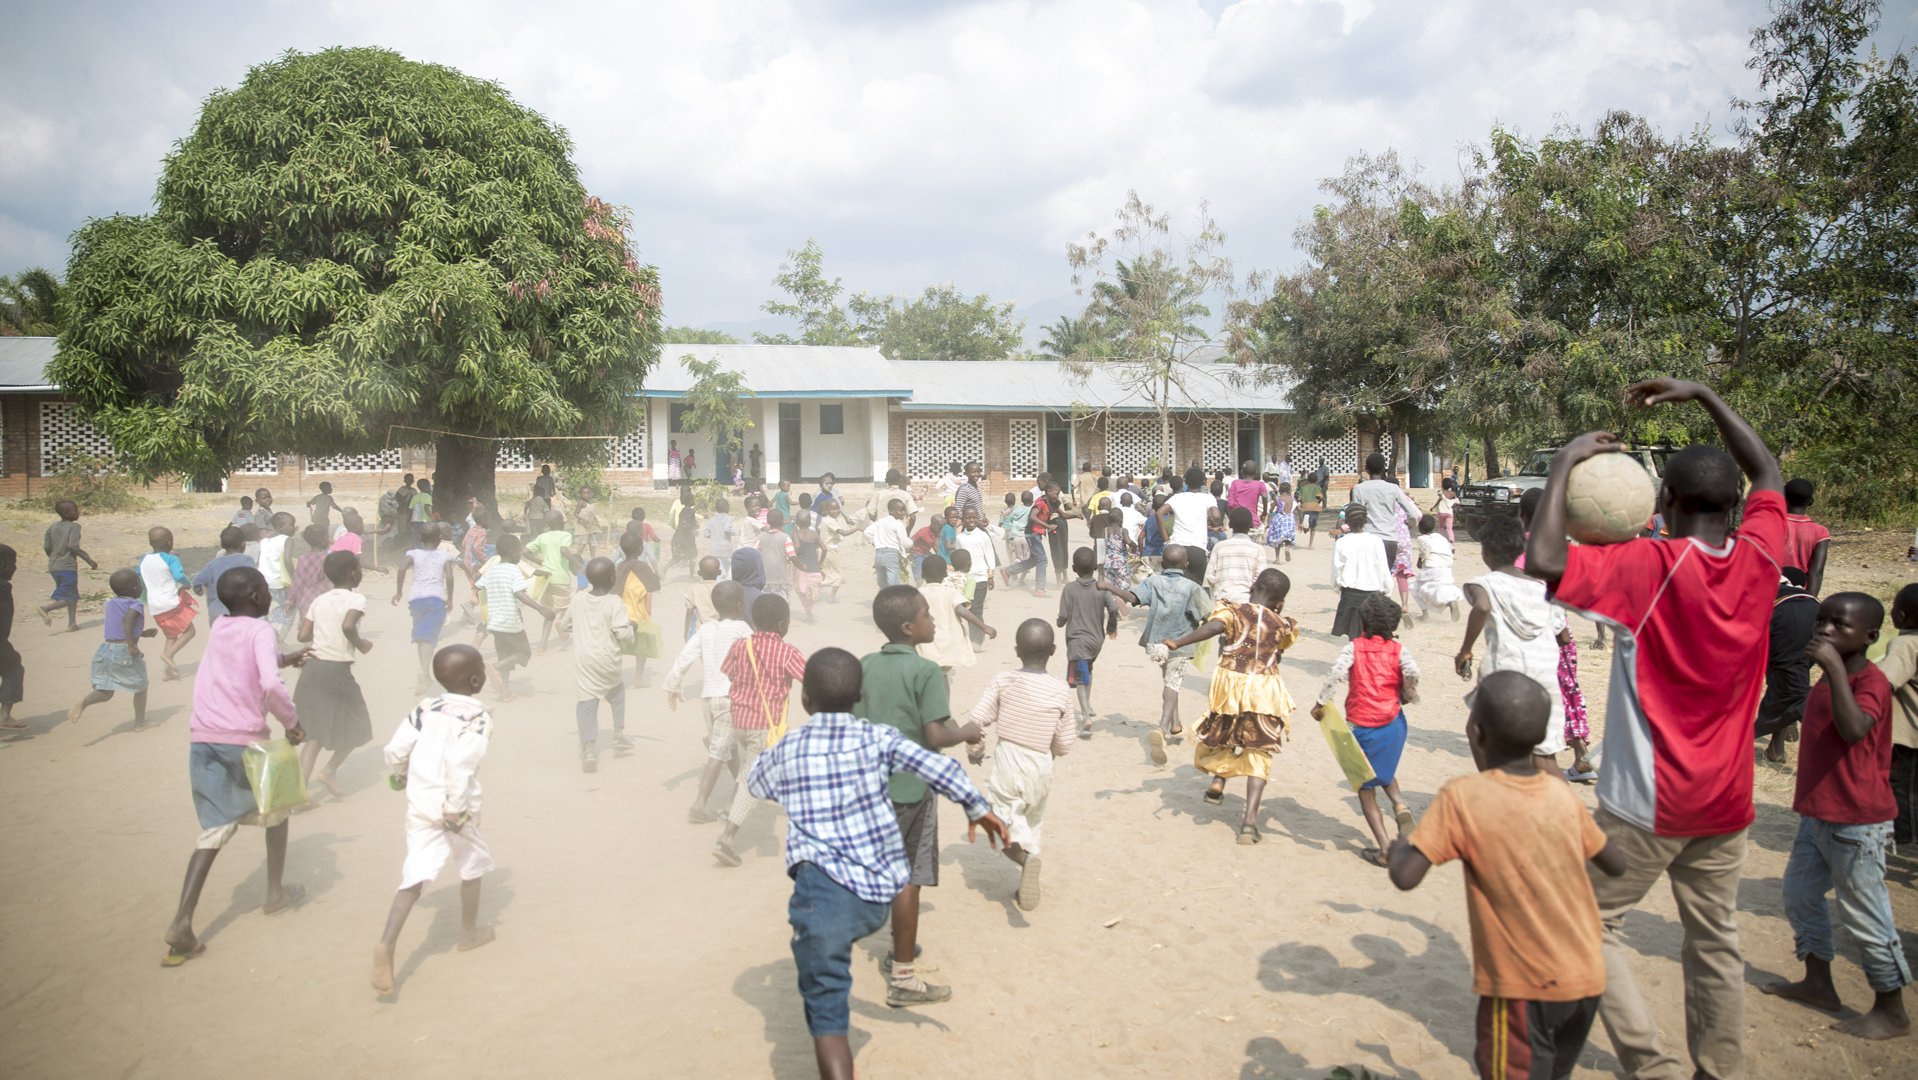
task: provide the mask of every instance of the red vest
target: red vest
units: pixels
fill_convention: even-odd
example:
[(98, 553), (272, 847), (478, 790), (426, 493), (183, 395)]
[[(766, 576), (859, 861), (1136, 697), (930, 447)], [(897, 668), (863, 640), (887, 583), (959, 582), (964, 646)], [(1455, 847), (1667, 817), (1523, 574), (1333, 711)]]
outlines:
[(1346, 717), (1351, 725), (1365, 727), (1379, 727), (1390, 723), (1401, 710), (1400, 694), (1402, 679), (1400, 664), (1401, 643), (1394, 638), (1360, 637), (1352, 641), (1355, 655), (1349, 678)]

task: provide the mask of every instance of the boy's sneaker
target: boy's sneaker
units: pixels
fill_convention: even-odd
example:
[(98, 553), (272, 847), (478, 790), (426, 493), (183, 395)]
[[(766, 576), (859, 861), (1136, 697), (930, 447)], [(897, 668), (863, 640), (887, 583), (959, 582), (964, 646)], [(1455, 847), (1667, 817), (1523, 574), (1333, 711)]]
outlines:
[(630, 738), (622, 733), (616, 733), (613, 739), (612, 746), (617, 751), (629, 751), (633, 748), (633, 744)]
[(1041, 898), (1040, 874), (1041, 860), (1037, 855), (1028, 854), (1022, 868), (1015, 900), (1019, 909), (1023, 911), (1032, 911), (1039, 905)]
[(582, 748), (581, 763), (582, 772), (591, 773), (596, 772), (598, 763), (598, 752), (596, 744), (588, 743)]
[[(940, 970), (937, 965), (926, 961), (923, 957), (923, 946), (916, 945), (914, 952), (915, 972), (936, 972)], [(894, 959), (893, 955), (889, 952), (881, 958), (879, 964), (882, 975), (889, 983), (892, 978)]]
[(951, 987), (932, 984), (915, 976), (911, 984), (888, 983), (887, 1001), (888, 1007), (899, 1008), (944, 1002), (952, 997)]

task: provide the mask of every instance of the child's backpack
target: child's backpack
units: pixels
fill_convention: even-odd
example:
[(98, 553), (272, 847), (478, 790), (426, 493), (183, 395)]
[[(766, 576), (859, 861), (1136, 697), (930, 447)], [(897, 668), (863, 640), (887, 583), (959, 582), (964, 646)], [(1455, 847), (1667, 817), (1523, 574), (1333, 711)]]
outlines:
[(390, 491), (380, 495), (378, 503), (378, 513), (383, 520), (397, 517), (399, 513), (399, 503), (397, 491)]

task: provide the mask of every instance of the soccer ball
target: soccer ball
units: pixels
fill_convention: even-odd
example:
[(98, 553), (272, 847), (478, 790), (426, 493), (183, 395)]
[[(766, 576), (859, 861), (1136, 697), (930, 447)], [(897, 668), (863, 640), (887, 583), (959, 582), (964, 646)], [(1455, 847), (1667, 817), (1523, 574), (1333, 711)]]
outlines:
[(1650, 520), (1655, 508), (1655, 491), (1650, 475), (1636, 459), (1624, 453), (1603, 453), (1588, 459), (1573, 468), (1567, 480), (1566, 530), (1569, 537), (1581, 544), (1600, 545), (1622, 542), (1638, 536)]

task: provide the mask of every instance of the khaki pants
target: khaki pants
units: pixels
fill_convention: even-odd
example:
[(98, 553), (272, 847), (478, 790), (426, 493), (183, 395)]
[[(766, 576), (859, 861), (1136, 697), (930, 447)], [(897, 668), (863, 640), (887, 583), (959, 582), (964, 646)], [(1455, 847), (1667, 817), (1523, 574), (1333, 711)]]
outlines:
[(725, 819), (736, 828), (743, 826), (759, 802), (749, 791), (746, 780), (751, 766), (765, 750), (769, 731), (765, 729), (732, 728), (731, 734), (732, 742), (740, 762), (740, 770), (734, 795)]
[[(1610, 842), (1626, 857), (1627, 871), (1616, 879), (1588, 866), (1604, 929), (1603, 944), (1607, 983), (1599, 1013), (1626, 1076), (1639, 1080), (1681, 1080), (1690, 1076), (1727, 1080), (1744, 1076), (1744, 966), (1739, 946), (1736, 916), (1739, 882), (1745, 854), (1746, 831), (1703, 837), (1660, 837), (1600, 809), (1595, 819)], [(1660, 1046), (1658, 1017), (1640, 994), (1629, 969), (1633, 951), (1622, 940), (1620, 930), (1626, 916), (1663, 876), (1669, 876), (1684, 935), (1681, 957), (1685, 1003), (1686, 1042), (1694, 1068), (1689, 1070)]]

